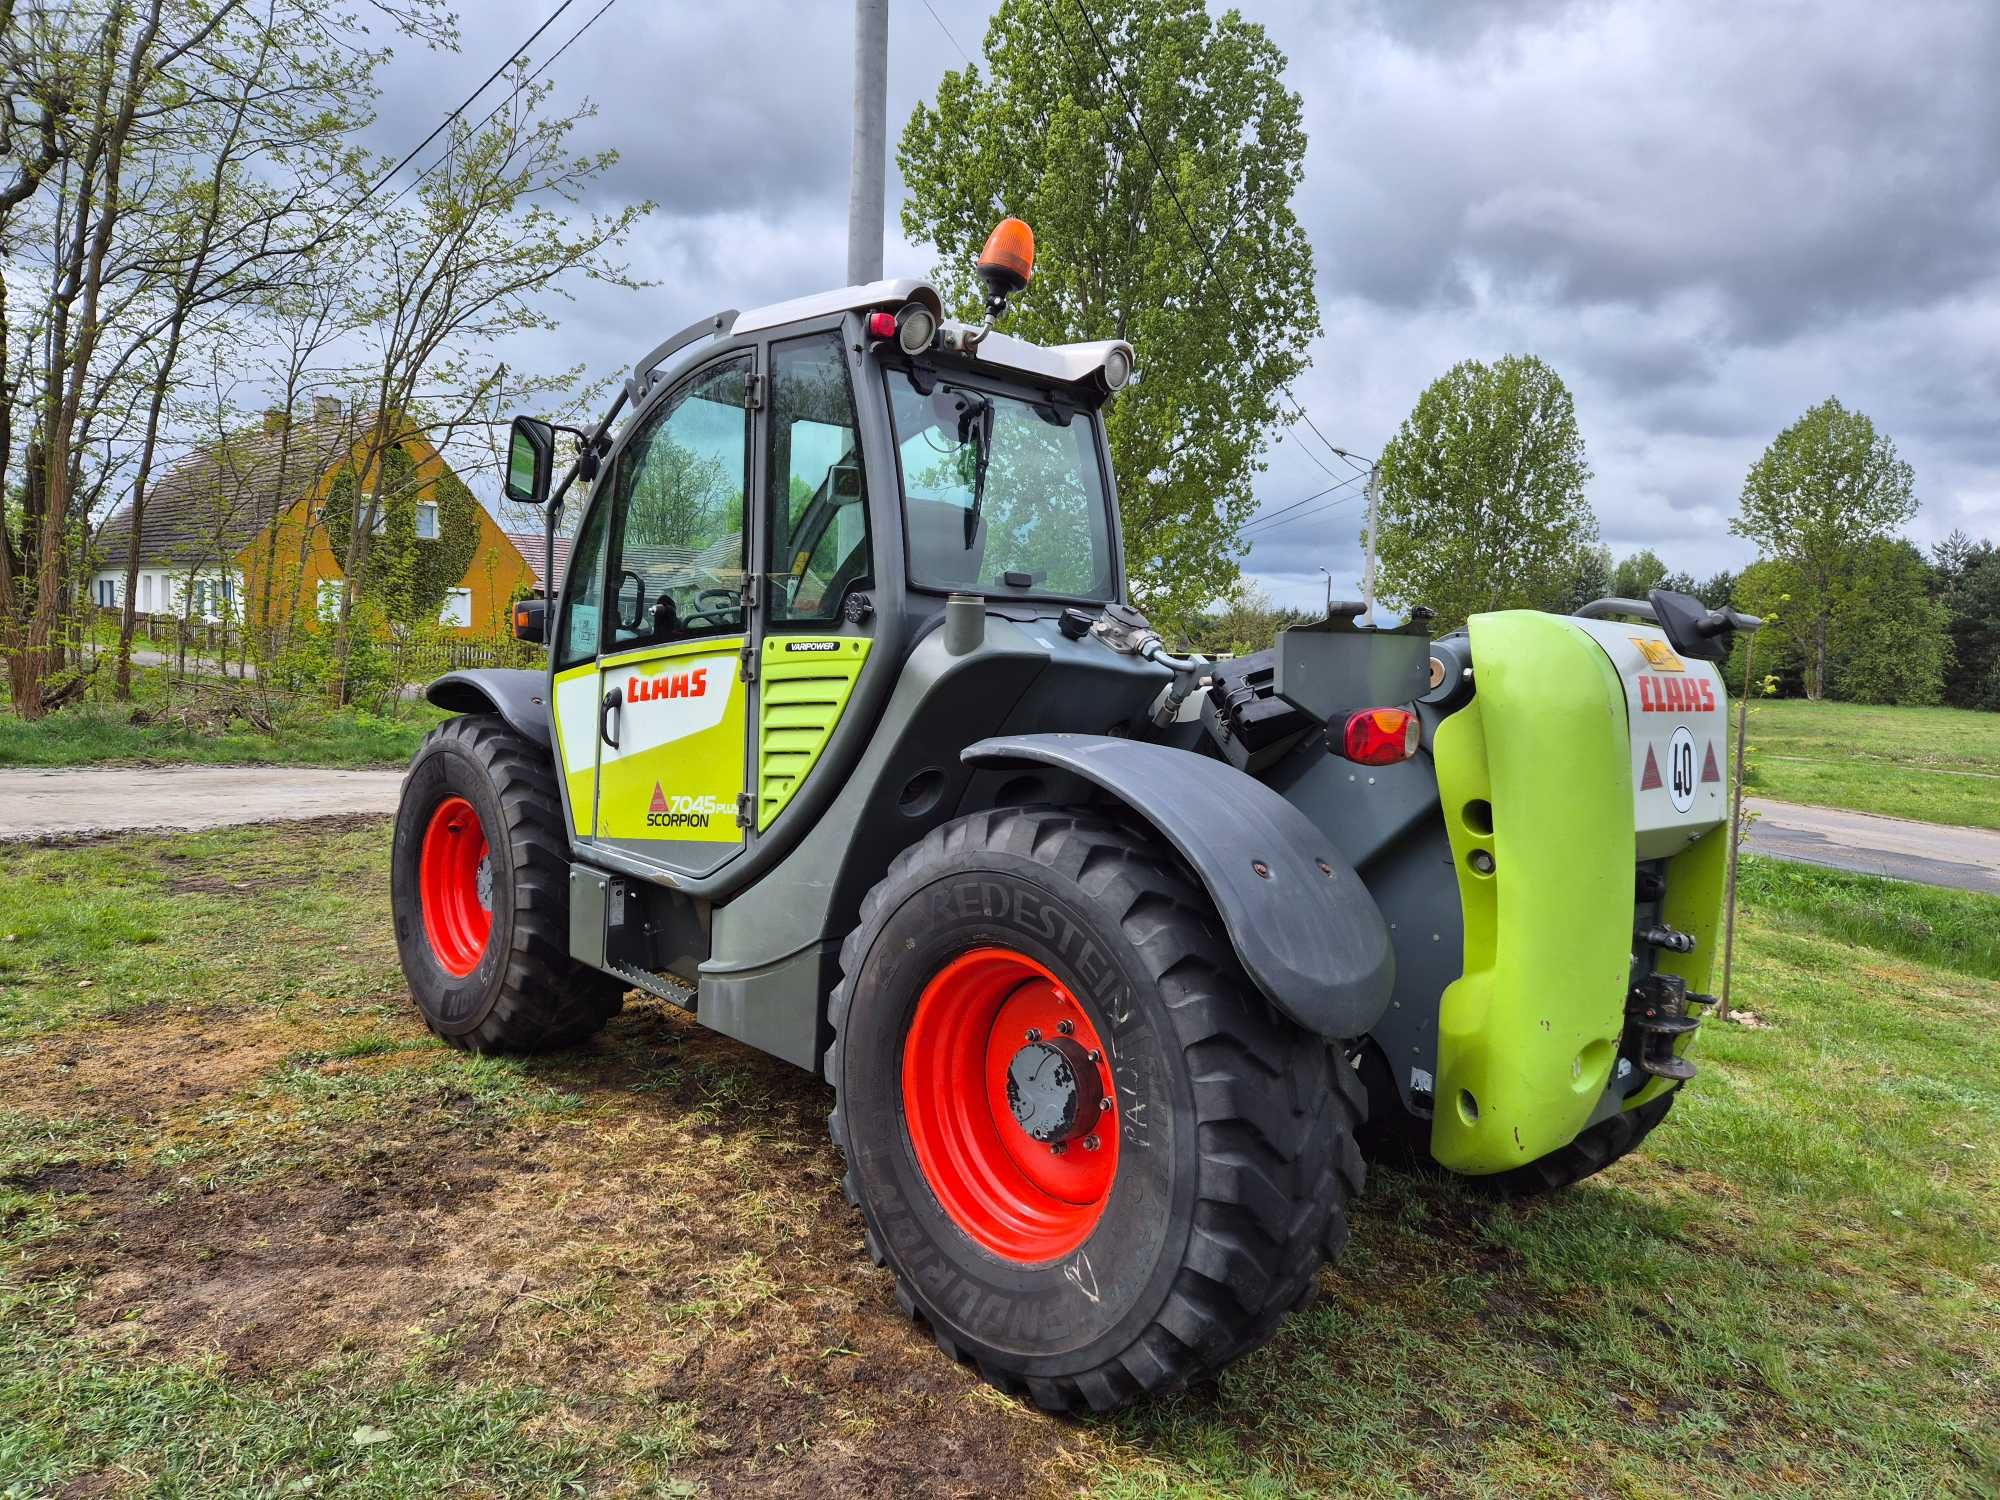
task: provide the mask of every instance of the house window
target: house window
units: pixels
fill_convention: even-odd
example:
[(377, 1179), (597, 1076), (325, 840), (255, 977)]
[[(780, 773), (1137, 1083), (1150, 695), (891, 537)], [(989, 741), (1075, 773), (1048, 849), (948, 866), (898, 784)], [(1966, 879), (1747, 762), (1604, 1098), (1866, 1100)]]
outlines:
[(471, 591), (466, 588), (455, 588), (447, 591), (440, 613), (440, 624), (467, 629), (471, 624)]
[(331, 620), (337, 616), (344, 588), (344, 579), (321, 579), (318, 585), (318, 609), (322, 619)]
[(374, 513), (371, 524), (371, 534), (377, 536), (386, 534), (388, 518), (386, 506), (378, 504)]
[(154, 577), (150, 574), (144, 574), (141, 580), (141, 592), (143, 607), (147, 613), (152, 612), (154, 605)]
[(420, 502), (415, 509), (415, 534), (418, 539), (436, 539), (438, 535), (438, 508), (436, 502)]

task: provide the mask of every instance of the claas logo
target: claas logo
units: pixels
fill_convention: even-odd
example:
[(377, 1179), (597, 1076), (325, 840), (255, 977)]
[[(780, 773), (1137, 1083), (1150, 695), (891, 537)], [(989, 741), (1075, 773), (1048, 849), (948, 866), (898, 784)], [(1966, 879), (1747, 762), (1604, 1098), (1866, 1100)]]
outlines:
[(1704, 678), (1664, 678), (1642, 675), (1637, 679), (1642, 712), (1709, 712), (1716, 708), (1716, 700), (1712, 683)]
[(650, 678), (634, 677), (628, 680), (626, 701), (636, 703), (654, 700), (705, 696), (707, 689), (707, 668), (696, 668), (690, 672), (662, 675)]

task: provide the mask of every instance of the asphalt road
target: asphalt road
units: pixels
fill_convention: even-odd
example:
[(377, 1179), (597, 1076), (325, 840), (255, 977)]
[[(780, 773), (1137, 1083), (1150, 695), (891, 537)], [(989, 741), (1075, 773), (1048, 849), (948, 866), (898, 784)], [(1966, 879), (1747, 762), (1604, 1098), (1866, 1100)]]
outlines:
[(1756, 813), (1744, 845), (1750, 851), (1767, 856), (1934, 885), (2000, 894), (2000, 832), (1931, 824), (1876, 815), (1745, 798), (1745, 810)]
[[(75, 836), (129, 829), (200, 829), (233, 824), (344, 815), (394, 813), (403, 775), (399, 770), (360, 771), (283, 767), (199, 767), (0, 770), (0, 841)], [(1745, 807), (1756, 814), (1745, 847), (1758, 854), (1918, 882), (2000, 894), (2000, 833), (1749, 798)]]
[(402, 770), (344, 770), (286, 767), (197, 767), (0, 770), (0, 841), (75, 836), (129, 829), (193, 830), (242, 823), (373, 813), (393, 813), (399, 800)]

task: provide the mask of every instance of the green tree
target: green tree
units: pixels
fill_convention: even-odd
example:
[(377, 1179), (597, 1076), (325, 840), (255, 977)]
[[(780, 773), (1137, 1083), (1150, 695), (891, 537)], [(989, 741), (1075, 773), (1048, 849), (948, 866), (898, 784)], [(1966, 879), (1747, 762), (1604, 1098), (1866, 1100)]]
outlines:
[(1961, 531), (1957, 531), (1933, 549), (1932, 560), (1940, 600), (1947, 611), (1953, 656), (1944, 681), (1944, 702), (1961, 707), (2000, 710), (2000, 549), (1985, 541), (1975, 543)]
[(1908, 541), (1876, 539), (1865, 544), (1846, 577), (1834, 604), (1828, 686), (1832, 696), (1851, 701), (1891, 704), (1936, 704), (1942, 700), (1945, 671), (1951, 656), (1950, 611), (1930, 593), (1931, 572), (1921, 554)]
[(1572, 559), (1569, 579), (1557, 608), (1564, 613), (1573, 613), (1596, 600), (1612, 596), (1616, 592), (1613, 585), (1614, 569), (1609, 546), (1598, 544), (1580, 547)]
[(1428, 388), (1380, 456), (1379, 592), (1397, 609), (1429, 606), (1444, 629), (1478, 612), (1516, 607), (1560, 608), (1576, 588), (1583, 552), (1598, 541), (1597, 521), (1583, 493), (1591, 474), (1569, 391), (1555, 371), (1535, 356), (1505, 356), (1490, 366), (1474, 359), (1457, 364)]
[(1206, 652), (1239, 655), (1271, 648), (1280, 629), (1321, 618), (1318, 611), (1276, 605), (1261, 587), (1247, 582), (1235, 589), (1222, 605), (1198, 617), (1190, 638), (1195, 648)]
[(1826, 693), (1834, 647), (1832, 634), (1837, 600), (1872, 541), (1886, 538), (1916, 513), (1912, 469), (1870, 419), (1829, 397), (1782, 432), (1749, 471), (1731, 530), (1755, 543), (1765, 557), (1786, 561), (1794, 571), (1791, 605), (1804, 647), (1805, 695), (1817, 699)]
[(1119, 476), (1128, 575), (1136, 598), (1162, 627), (1185, 629), (1239, 578), (1240, 527), (1255, 509), (1251, 490), (1286, 388), (1307, 367), (1306, 349), (1320, 328), (1309, 242), (1292, 211), (1305, 149), (1301, 99), (1282, 84), (1285, 58), (1264, 31), (1232, 11), (1211, 18), (1201, 0), (1091, 0), (1087, 12), (1071, 0), (1004, 0), (985, 34), (985, 65), (946, 74), (932, 103), (919, 103), (902, 134), (897, 157), (908, 188), (902, 222), (910, 238), (933, 246), (944, 296), (963, 316), (977, 316), (984, 300), (972, 264), (991, 225), (1010, 212), (1031, 222), (1039, 240), (1034, 282), (1015, 302), (1006, 331), (1041, 343), (1119, 337), (1133, 343), (1142, 376), (1107, 409), (1107, 427)]
[(1652, 550), (1643, 548), (1618, 563), (1613, 575), (1613, 593), (1620, 597), (1644, 600), (1653, 588), (1662, 587), (1668, 571), (1665, 563)]
[(1737, 582), (1737, 574), (1723, 569), (1702, 581), (1689, 591), (1712, 609), (1733, 607)]

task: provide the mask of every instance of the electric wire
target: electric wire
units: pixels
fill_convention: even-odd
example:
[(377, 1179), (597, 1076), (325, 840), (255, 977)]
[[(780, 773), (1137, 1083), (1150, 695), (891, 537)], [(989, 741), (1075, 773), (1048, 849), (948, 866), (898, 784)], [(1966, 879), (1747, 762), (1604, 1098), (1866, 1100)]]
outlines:
[[(537, 67), (518, 82), (508, 94), (471, 127), (469, 133), (475, 135), (549, 68), (615, 4), (618, 0), (604, 0), (603, 4), (559, 47)], [(450, 157), (448, 147), (446, 152), (418, 173), (381, 207), (385, 212), (439, 168)]]
[(921, 0), (924, 6), (952, 46), (957, 50), (969, 68), (973, 61), (966, 49), (960, 44), (929, 0)]

